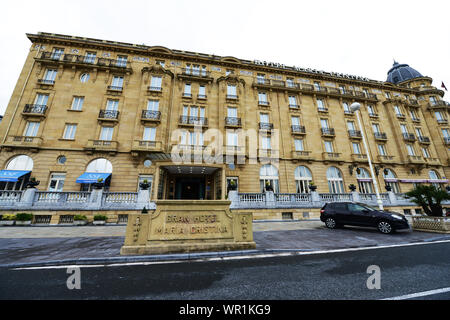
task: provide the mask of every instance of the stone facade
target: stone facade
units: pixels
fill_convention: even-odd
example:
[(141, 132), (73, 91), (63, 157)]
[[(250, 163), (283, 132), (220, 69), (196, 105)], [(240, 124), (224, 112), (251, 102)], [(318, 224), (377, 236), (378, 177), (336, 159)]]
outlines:
[[(431, 86), (432, 79), (427, 77), (416, 78), (397, 85), (363, 78), (226, 57), (109, 41), (44, 33), (27, 35), (31, 42), (30, 50), (0, 126), (1, 149), (0, 166), (5, 169), (9, 161), (19, 154), (33, 158), (32, 176), (41, 182), (38, 189), (47, 190), (51, 173), (65, 173), (64, 191), (80, 191), (80, 184), (75, 182), (93, 159), (102, 158), (109, 160), (113, 166), (110, 190), (117, 192), (137, 192), (139, 175), (153, 176), (151, 200), (175, 198), (170, 179), (178, 175), (170, 157), (173, 146), (181, 143), (173, 137), (177, 129), (204, 132), (204, 145), (209, 145), (214, 138), (208, 138), (207, 129), (216, 130), (222, 135), (221, 147), (227, 145), (226, 130), (242, 129), (249, 136), (260, 134), (261, 113), (267, 114), (273, 130), (270, 134), (273, 158), (272, 163), (278, 170), (279, 193), (296, 193), (295, 169), (301, 165), (310, 170), (318, 192), (330, 192), (326, 172), (331, 165), (340, 169), (346, 193), (350, 184), (358, 185), (355, 168), (369, 169), (360, 132), (366, 136), (371, 159), (378, 171), (378, 185), (383, 193), (385, 184), (382, 172), (386, 168), (395, 172), (402, 194), (412, 187), (411, 181), (430, 181), (429, 171), (434, 170), (443, 185), (449, 174), (449, 138), (444, 137), (442, 129), (448, 129), (448, 104), (441, 100), (444, 92)], [(232, 166), (222, 163), (181, 164), (188, 167), (212, 168), (206, 180), (205, 198), (213, 200), (226, 198), (226, 177), (238, 177), (239, 193), (261, 193), (260, 170), (264, 162), (261, 157), (254, 159), (262, 149), (262, 134), (257, 141), (247, 138), (241, 150), (245, 156), (245, 163)], [(358, 128), (356, 114), (344, 111), (344, 103), (349, 104), (360, 102), (362, 128)], [(40, 122), (34, 137), (24, 137), (28, 122)], [(145, 128), (157, 128), (151, 143), (143, 139)], [(38, 94), (48, 96), (44, 109), (35, 107)], [(406, 141), (401, 128), (402, 123), (416, 137), (410, 142)], [(111, 138), (102, 139), (102, 127), (113, 128)], [(108, 100), (118, 100), (118, 106), (112, 113), (107, 110)], [(76, 125), (75, 136), (68, 138), (65, 134), (68, 125)], [(323, 132), (320, 125), (325, 119), (335, 133)], [(158, 101), (158, 109), (147, 111), (148, 100)], [(375, 138), (372, 124), (378, 124), (383, 135)], [(295, 139), (301, 139), (303, 144), (301, 152), (295, 150)], [(82, 108), (74, 107), (75, 97), (83, 97)], [(408, 155), (407, 142), (415, 149), (415, 156)], [(348, 121), (353, 121), (357, 132), (349, 132)], [(237, 108), (236, 115), (229, 118), (228, 108)], [(353, 142), (359, 143), (361, 154), (355, 154)], [(324, 141), (332, 142), (332, 152), (325, 149)], [(385, 146), (386, 155), (380, 155), (378, 144)], [(299, 117), (298, 127), (293, 128), (292, 117)], [(424, 139), (418, 139), (415, 128), (420, 128)], [(61, 156), (67, 157), (65, 164), (58, 164), (57, 160)], [(422, 147), (427, 147), (429, 158), (423, 157)], [(192, 119), (190, 111), (195, 105), (198, 111)], [(50, 69), (56, 71), (55, 79), (48, 75)], [(144, 166), (144, 160), (152, 160), (151, 166)], [(394, 106), (399, 106), (401, 114), (397, 116)], [(372, 106), (374, 114), (369, 114), (368, 106)], [(87, 74), (89, 78), (85, 83), (81, 81)], [(167, 174), (160, 179), (161, 169)], [(444, 118), (436, 119), (436, 111)]]

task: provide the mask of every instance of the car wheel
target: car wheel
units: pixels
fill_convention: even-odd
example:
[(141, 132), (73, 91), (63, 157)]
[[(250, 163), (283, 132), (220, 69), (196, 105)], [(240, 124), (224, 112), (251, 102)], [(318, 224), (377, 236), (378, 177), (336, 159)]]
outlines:
[(392, 233), (394, 229), (390, 223), (386, 221), (380, 221), (377, 226), (378, 229), (381, 233), (388, 234)]
[(327, 218), (325, 222), (326, 227), (331, 229), (335, 229), (337, 226), (336, 220), (333, 218)]

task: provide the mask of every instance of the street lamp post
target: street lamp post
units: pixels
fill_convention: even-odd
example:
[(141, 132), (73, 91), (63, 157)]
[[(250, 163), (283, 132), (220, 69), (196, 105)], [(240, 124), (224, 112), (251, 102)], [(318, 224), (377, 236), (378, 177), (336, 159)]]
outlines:
[(355, 102), (350, 106), (350, 110), (356, 113), (356, 115), (359, 127), (361, 131), (362, 138), (366, 153), (370, 169), (371, 175), (373, 182), (376, 194), (377, 203), (379, 207), (380, 210), (383, 210), (383, 204), (378, 190), (378, 186), (377, 181), (375, 177), (373, 168), (368, 148), (365, 137), (364, 132), (359, 115), (360, 105), (359, 103)]

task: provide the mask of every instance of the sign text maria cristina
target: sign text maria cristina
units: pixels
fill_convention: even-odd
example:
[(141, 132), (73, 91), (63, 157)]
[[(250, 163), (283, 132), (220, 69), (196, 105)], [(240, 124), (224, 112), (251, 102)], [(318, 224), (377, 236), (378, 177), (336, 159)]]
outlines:
[(231, 227), (222, 221), (218, 214), (179, 214), (167, 213), (164, 220), (164, 223), (155, 227), (155, 234), (164, 235), (193, 235), (197, 234), (212, 235), (222, 235), (230, 232)]

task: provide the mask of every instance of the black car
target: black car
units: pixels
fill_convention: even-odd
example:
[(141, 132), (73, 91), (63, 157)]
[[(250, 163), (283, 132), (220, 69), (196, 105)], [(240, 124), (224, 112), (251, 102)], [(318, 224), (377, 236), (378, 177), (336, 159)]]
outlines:
[(321, 213), (320, 218), (322, 222), (324, 222), (327, 227), (332, 229), (340, 226), (347, 225), (370, 227), (375, 227), (382, 233), (388, 234), (400, 229), (409, 229), (410, 227), (405, 216), (394, 212), (378, 210), (362, 203), (346, 202), (339, 202), (335, 203), (328, 203), (323, 206), (320, 212)]

